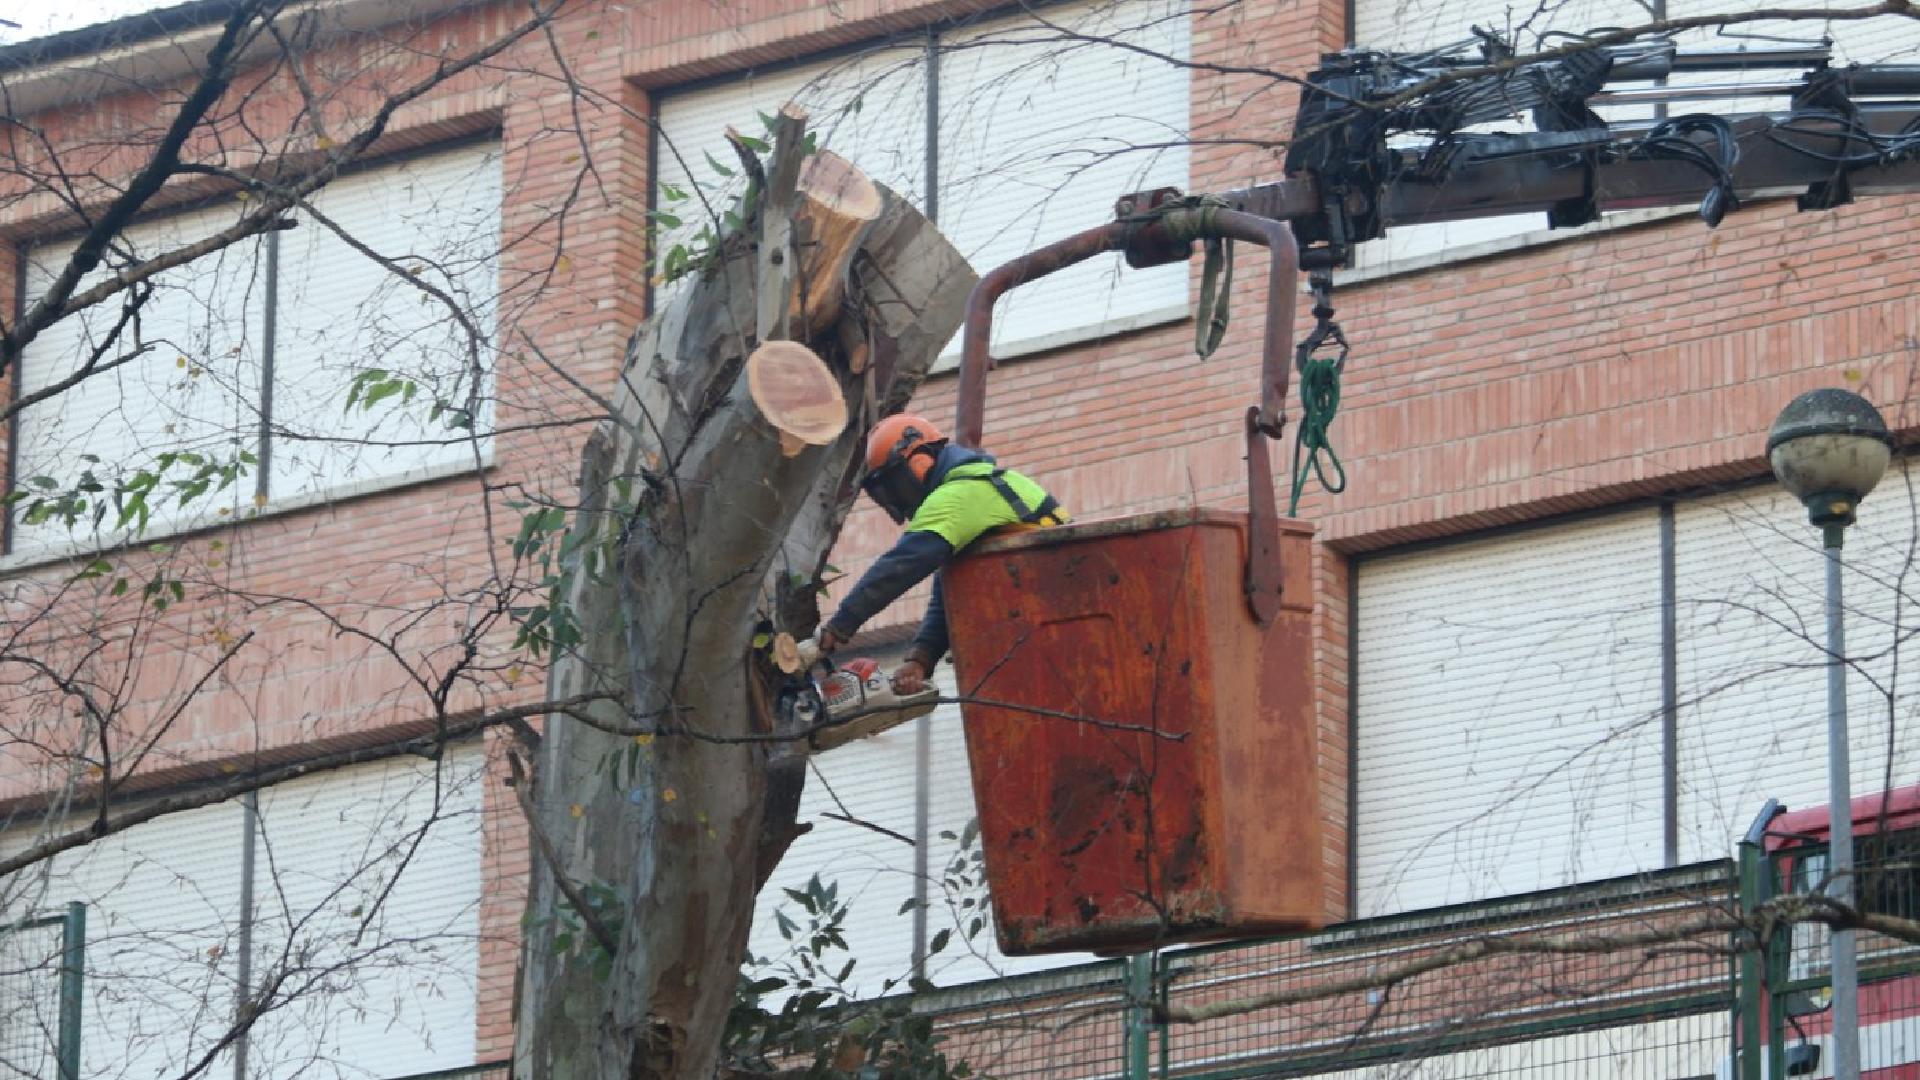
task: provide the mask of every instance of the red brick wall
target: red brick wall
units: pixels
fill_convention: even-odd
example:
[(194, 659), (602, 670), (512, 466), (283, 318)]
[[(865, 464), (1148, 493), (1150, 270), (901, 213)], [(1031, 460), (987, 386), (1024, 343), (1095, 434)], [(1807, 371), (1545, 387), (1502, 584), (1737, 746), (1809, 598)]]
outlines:
[[(1350, 553), (1761, 471), (1760, 434), (1793, 392), (1853, 375), (1911, 428), (1908, 388), (1920, 317), (1905, 240), (1910, 200), (1876, 199), (1829, 213), (1798, 215), (1783, 206), (1740, 211), (1715, 233), (1690, 220), (1619, 230), (1341, 289), (1340, 315), (1356, 345), (1335, 436), (1352, 481), (1337, 498), (1311, 488), (1300, 514), (1317, 522), (1319, 703), (1329, 911), (1345, 910)], [(507, 148), (504, 276), (519, 289), (503, 317), (499, 421), (491, 508), (510, 523), (500, 486), (569, 493), (590, 404), (548, 362), (593, 388), (607, 385), (644, 304), (648, 87), (862, 39), (983, 4), (777, 1), (751, 5), (585, 5), (556, 34), (573, 78), (593, 93), (577, 112), (560, 81), (515, 72), (516, 64), (552, 66), (544, 38), (409, 110), (396, 122), (392, 145), (412, 145), (498, 122)], [(1264, 259), (1245, 252), (1237, 279), (1234, 329), (1217, 357), (1194, 361), (1189, 323), (1151, 329), (1008, 363), (990, 379), (987, 439), (1006, 461), (1040, 477), (1081, 517), (1115, 515), (1173, 503), (1243, 504), (1241, 413), (1255, 398)], [(407, 639), (406, 657), (425, 664), (461, 620), (459, 599), (486, 582), (495, 543), (482, 532), (480, 482), (471, 477), (362, 498), (193, 536), (172, 557), (249, 597), (315, 596), (371, 626), (388, 610), (450, 601)], [(262, 654), (178, 727), (169, 755), (203, 757), (418, 717), (421, 704), (388, 658), (296, 603), (244, 603), (229, 596), (176, 608), (136, 694), (155, 709), (232, 634), (252, 630)], [(1194, 24), (1195, 73), (1193, 188), (1220, 189), (1277, 177), (1294, 91), (1285, 80), (1341, 41), (1340, 3), (1246, 1)], [(491, 790), (481, 1028), (482, 1056), (504, 1054), (525, 843), (507, 792)], [(42, 118), (60, 137), (145, 121), (150, 99), (101, 102)], [(834, 561), (853, 575), (893, 537), (892, 526), (865, 510), (852, 522)], [(435, 40), (471, 41), (518, 15), (512, 6), (444, 19)], [(538, 689), (538, 673), (466, 691), (458, 706), (515, 700)], [(28, 202), (0, 214), (0, 230), (15, 240), (47, 226), (50, 205)], [(266, 131), (284, 130), (291, 115), (286, 85), (276, 82), (249, 116)], [(954, 380), (934, 378), (915, 405), (940, 421), (952, 418)]]

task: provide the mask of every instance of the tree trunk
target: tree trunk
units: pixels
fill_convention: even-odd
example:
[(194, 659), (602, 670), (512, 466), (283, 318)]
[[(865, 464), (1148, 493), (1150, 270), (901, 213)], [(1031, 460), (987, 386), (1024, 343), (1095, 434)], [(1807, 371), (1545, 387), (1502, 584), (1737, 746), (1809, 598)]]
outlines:
[[(804, 744), (738, 741), (774, 730), (772, 670), (751, 643), (767, 621), (796, 635), (812, 632), (814, 580), (850, 503), (856, 451), (868, 420), (910, 394), (959, 324), (975, 275), (919, 211), (881, 188), (873, 219), (838, 236), (795, 224), (817, 209), (798, 186), (802, 115), (782, 115), (760, 205), (720, 248), (721, 256), (635, 334), (615, 398), (618, 411), (587, 440), (563, 596), (582, 632), (577, 647), (556, 653), (548, 684), (552, 697), (612, 690), (627, 700), (595, 706), (590, 719), (549, 717), (533, 777), (535, 852), (549, 847), (558, 866), (535, 854), (518, 994), (515, 1075), (522, 1080), (681, 1078), (711, 1080), (760, 882), (794, 836)], [(790, 456), (747, 392), (746, 359), (759, 342), (785, 336), (797, 289), (826, 280), (847, 282), (833, 322), (803, 327), (841, 385), (852, 417), (837, 439)], [(595, 942), (596, 929), (615, 941), (610, 955)], [(578, 901), (596, 910), (584, 921), (573, 909)], [(863, 371), (849, 369), (857, 346)]]

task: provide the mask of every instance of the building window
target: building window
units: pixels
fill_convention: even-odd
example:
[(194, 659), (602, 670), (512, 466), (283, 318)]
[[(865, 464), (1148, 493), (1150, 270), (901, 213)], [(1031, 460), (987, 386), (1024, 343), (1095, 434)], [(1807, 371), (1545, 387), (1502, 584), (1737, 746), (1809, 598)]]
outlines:
[[(243, 996), (258, 998), (266, 1009), (245, 1035), (249, 1078), (310, 1074), (396, 1076), (471, 1065), (475, 1057), (485, 758), (477, 743), (450, 747), (437, 763), (403, 758), (296, 780), (262, 791), (250, 804), (238, 799), (165, 816), (54, 857), (6, 880), (9, 914), (57, 912), (72, 900), (87, 907), (82, 1057), (84, 1075), (177, 1076), (218, 1051), (208, 1075), (233, 1076), (233, 1048), (222, 1046)], [(57, 995), (40, 993), (25, 1003), (31, 1015), (9, 1015), (21, 1054), (33, 1053), (58, 1030)], [(24, 951), (9, 944), (10, 984), (56, 985), (61, 959), (57, 946)], [(84, 816), (44, 822), (45, 832), (17, 816), (0, 835), (0, 851), (21, 849), (41, 836), (85, 825)], [(240, 986), (244, 945), (248, 986)]]
[[(1824, 804), (1825, 690), (1820, 541), (1797, 501), (1769, 484), (1365, 558), (1356, 568), (1354, 913), (1362, 917), (1467, 901), (1729, 856), (1755, 814), (1769, 799), (1800, 807)], [(1897, 495), (1865, 511), (1848, 536), (1846, 582), (1851, 754), (1856, 778), (1910, 777), (1920, 765), (1920, 742), (1895, 720), (1912, 713), (1917, 698), (1900, 668), (1917, 524)], [(1869, 856), (1891, 868), (1878, 893), (1890, 908), (1914, 903), (1908, 838), (1898, 848)], [(1896, 474), (1880, 490), (1900, 492), (1907, 477)]]
[[(217, 522), (264, 504), (285, 505), (477, 466), (489, 449), (501, 181), (497, 143), (429, 154), (342, 176), (314, 197), (312, 209), (295, 212), (296, 229), (242, 242), (158, 276), (131, 315), (118, 300), (61, 320), (28, 346), (21, 365), (22, 394), (53, 386), (92, 359), (97, 372), (59, 395), (23, 410), (16, 423), (15, 489), (32, 493), (70, 491), (89, 474), (108, 492), (145, 471), (159, 478), (140, 515), (126, 519), (108, 498), (97, 498), (73, 521), (14, 512), (12, 549), (25, 554), (124, 543), (143, 522), (149, 536)], [(230, 202), (127, 227), (94, 278), (217, 232), (237, 218), (241, 209)], [(24, 252), (24, 298), (31, 304), (64, 265), (73, 240), (36, 246)], [(383, 371), (410, 386), (368, 408), (346, 406), (356, 378)], [(202, 492), (175, 487), (198, 460), (236, 466)]]
[[(1420, 52), (1474, 41), (1476, 28), (1494, 32), (1526, 52), (1541, 47), (1542, 36), (1560, 32), (1581, 33), (1595, 28), (1635, 25), (1649, 21), (1648, 8), (1637, 0), (1586, 0), (1522, 9), (1504, 0), (1354, 0), (1351, 38), (1356, 48), (1401, 52)], [(1543, 212), (1417, 225), (1390, 225), (1386, 236), (1357, 246), (1349, 280), (1419, 269), (1456, 259), (1478, 257), (1594, 229), (1550, 231)], [(1531, 124), (1522, 116), (1512, 121), (1477, 125), (1466, 130), (1476, 132), (1531, 130)], [(1609, 121), (1650, 114), (1645, 110), (1601, 109)], [(1649, 214), (1637, 213), (1629, 221), (1648, 220)]]
[[(1066, 4), (869, 46), (852, 55), (739, 76), (665, 95), (659, 104), (656, 207), (678, 220), (656, 246), (662, 263), (676, 246), (700, 247), (699, 232), (725, 211), (739, 165), (723, 134), (729, 125), (749, 135), (761, 135), (759, 119), (791, 99), (807, 109), (820, 142), (928, 211), (979, 273), (1061, 237), (1111, 220), (1114, 200), (1128, 191), (1188, 184), (1190, 72), (1179, 63), (1189, 56), (1189, 20), (1180, 7), (1163, 0), (1130, 0), (1124, 3)], [(1186, 265), (1128, 271), (1117, 255), (1096, 259), (1015, 292), (997, 305), (994, 348), (1002, 356), (1037, 351), (1187, 315)], [(1144, 54), (1103, 43), (1110, 38), (1144, 49)]]
[(1371, 559), (1359, 566), (1356, 667), (1355, 915), (1365, 917), (1488, 898), (1625, 874), (1662, 865), (1660, 524), (1657, 510), (1645, 509)]

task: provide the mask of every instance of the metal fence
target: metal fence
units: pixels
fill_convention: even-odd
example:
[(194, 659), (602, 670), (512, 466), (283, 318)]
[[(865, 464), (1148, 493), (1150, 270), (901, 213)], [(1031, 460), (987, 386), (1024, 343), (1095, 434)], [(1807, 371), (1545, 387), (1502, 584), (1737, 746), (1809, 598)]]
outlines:
[(1255, 942), (1174, 950), (922, 995), (915, 1006), (936, 1019), (948, 1055), (986, 1076), (1169, 1080), (1318, 1077), (1364, 1080), (1500, 1077), (1515, 1080), (1666, 1080), (1723, 1075), (1730, 1060), (1736, 988), (1726, 933), (1684, 936), (1642, 949), (1634, 940), (1665, 937), (1708, 907), (1737, 902), (1734, 864), (1721, 861), (1578, 887), (1340, 925), (1318, 933)]
[(81, 1012), (87, 911), (81, 903), (71, 903), (61, 915), (25, 918), (0, 926), (0, 1080), (20, 1078), (75, 1080), (80, 1076)]
[[(1740, 1039), (1737, 1076), (1744, 1080), (1798, 1076), (1831, 1076), (1831, 984), (1829, 931), (1818, 923), (1799, 922), (1742, 953), (1741, 1030), (1760, 1032), (1758, 1039)], [(1920, 945), (1883, 935), (1863, 931), (1855, 934), (1859, 963), (1859, 1046), (1862, 1072), (1904, 1076), (1920, 1074)], [(1920, 920), (1920, 834), (1907, 831), (1859, 836), (1855, 842), (1855, 900), (1862, 912)], [(1750, 909), (1771, 898), (1787, 894), (1812, 894), (1829, 887), (1827, 845), (1801, 842), (1765, 855), (1761, 853), (1759, 826), (1743, 850), (1743, 899)]]
[(913, 1002), (916, 1012), (932, 1017), (942, 1038), (941, 1048), (950, 1061), (965, 1062), (976, 1075), (1004, 1080), (1045, 1077), (1116, 1077), (1122, 1075), (1136, 1012), (1129, 1007), (1131, 992), (1127, 961), (1113, 960), (1034, 975), (963, 986), (921, 994)]
[(1245, 946), (1168, 953), (1161, 963), (1168, 1005), (1232, 1002), (1234, 1011), (1213, 1021), (1163, 1026), (1155, 1073), (1208, 1080), (1261, 1076), (1582, 1078), (1602, 1075), (1653, 1080), (1712, 1074), (1727, 1052), (1733, 981), (1722, 934), (1712, 941), (1681, 939), (1652, 950), (1630, 943), (1687, 924), (1706, 906), (1733, 901), (1732, 864), (1721, 862), (1574, 888), (1336, 926), (1322, 933)]
[[(1712, 910), (1754, 910), (1781, 893), (1808, 893), (1826, 885), (1826, 849), (1811, 842), (1768, 854), (1758, 832), (1742, 845), (1741, 858), (1485, 902), (1341, 924), (1318, 933), (1176, 950), (924, 993), (911, 1000), (915, 1011), (934, 1020), (948, 1058), (999, 1080), (1239, 1080), (1310, 1077), (1331, 1080), (1587, 1080), (1751, 1080), (1830, 1075), (1828, 933), (1807, 922), (1762, 935), (1688, 929)], [(0, 1078), (78, 1080), (86, 914), (76, 903), (63, 914), (0, 925)], [(1867, 1071), (1920, 1067), (1920, 946), (1888, 936), (1861, 934), (1861, 1063)], [(1857, 896), (1863, 911), (1920, 920), (1920, 833), (1863, 836), (1857, 842)], [(410, 1080), (507, 1080), (508, 1065), (492, 1062)]]

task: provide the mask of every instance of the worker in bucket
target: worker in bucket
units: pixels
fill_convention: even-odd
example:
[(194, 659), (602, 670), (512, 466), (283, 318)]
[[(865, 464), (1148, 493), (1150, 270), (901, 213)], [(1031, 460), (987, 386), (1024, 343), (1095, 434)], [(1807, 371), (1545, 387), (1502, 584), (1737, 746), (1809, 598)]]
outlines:
[[(878, 422), (867, 437), (863, 489), (906, 532), (862, 576), (816, 636), (820, 653), (830, 653), (850, 639), (868, 620), (984, 535), (999, 530), (1057, 525), (1069, 520), (1055, 499), (1032, 479), (997, 464), (991, 454), (954, 444), (923, 416), (901, 413)], [(941, 582), (936, 575), (927, 611), (906, 655), (889, 682), (903, 707), (931, 701), (937, 693), (927, 678), (947, 650), (949, 641)], [(877, 679), (871, 679), (858, 692), (828, 693), (828, 712), (879, 705)]]

